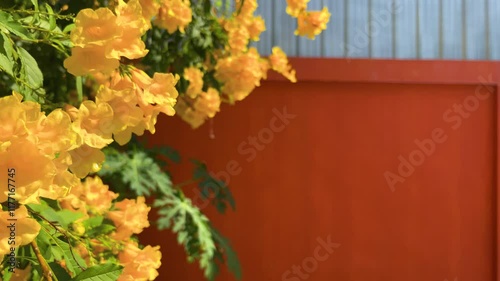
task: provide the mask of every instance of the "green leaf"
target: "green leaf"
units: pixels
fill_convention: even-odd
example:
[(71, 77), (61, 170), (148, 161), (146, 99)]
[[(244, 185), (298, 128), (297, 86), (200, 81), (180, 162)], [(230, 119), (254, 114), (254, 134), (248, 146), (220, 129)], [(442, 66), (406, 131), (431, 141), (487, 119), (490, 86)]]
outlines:
[(104, 217), (100, 216), (93, 216), (95, 217), (90, 217), (90, 218), (82, 222), (82, 223), (86, 230), (100, 226), (103, 222)]
[(116, 229), (115, 225), (104, 223), (100, 225), (93, 228), (88, 229), (88, 231), (86, 228), (86, 234), (89, 238), (90, 237), (101, 235), (105, 235), (110, 233)]
[(128, 153), (123, 152), (119, 152), (115, 150), (105, 150), (106, 156), (106, 160), (101, 170), (98, 174), (102, 176), (109, 176), (115, 174), (119, 174), (122, 181), (129, 186), (132, 191), (139, 196), (147, 195), (148, 196), (158, 191), (164, 194), (172, 194), (173, 191), (172, 184), (168, 175), (162, 171), (160, 167), (153, 158), (143, 151), (132, 151)]
[(0, 33), (1, 34), (0, 39), (0, 71), (4, 71), (11, 76), (14, 76), (14, 68), (15, 62), (13, 54), (13, 48), (12, 43), (5, 33)]
[(0, 31), (7, 33), (12, 33), (18, 36), (23, 39), (29, 39), (32, 37), (31, 36), (27, 29), (26, 29), (17, 21), (10, 14), (0, 10)]
[(34, 14), (32, 21), (34, 23), (38, 21), (40, 17), (39, 12), (38, 14), (39, 10), (39, 5), (37, 0), (31, 0), (32, 5), (33, 3), (35, 13)]
[(70, 245), (66, 242), (54, 236), (56, 234), (50, 234), (43, 226), (39, 234), (45, 233), (43, 242), (50, 246), (48, 249), (56, 260), (65, 260), (67, 269), (72, 273), (75, 274), (82, 272), (81, 266), (85, 266), (85, 262), (76, 252), (71, 250)]
[(153, 206), (162, 208), (157, 212), (160, 216), (157, 222), (159, 229), (171, 228), (173, 232), (178, 234), (177, 242), (184, 246), (190, 260), (199, 259), (200, 266), (203, 270), (205, 276), (211, 280), (217, 273), (217, 269), (213, 267), (212, 261), (216, 252), (216, 247), (212, 236), (212, 232), (206, 216), (200, 212), (198, 208), (192, 204), (191, 200), (187, 199), (180, 191), (174, 196), (166, 196), (155, 201)]
[(18, 47), (18, 52), (21, 63), (21, 67), (20, 78), (25, 84), (19, 85), (22, 93), (26, 100), (34, 101), (40, 103), (44, 103), (44, 98), (45, 92), (43, 88), (43, 75), (35, 59), (22, 47)]
[[(56, 22), (56, 20), (53, 9), (52, 8), (48, 3), (45, 3), (44, 7), (49, 15), (49, 21), (50, 27), (49, 27), (51, 31), (55, 29), (57, 27)], [(37, 1), (35, 0), (34, 0), (32, 1)]]
[(200, 181), (198, 185), (200, 189), (203, 199), (213, 198), (211, 202), (217, 209), (219, 213), (224, 213), (226, 209), (228, 204), (230, 205), (233, 210), (235, 210), (235, 203), (234, 198), (230, 189), (224, 182), (212, 177), (205, 164), (197, 160), (191, 160), (195, 167), (193, 174), (193, 178)]
[(221, 246), (222, 247), (222, 251), (226, 256), (226, 261), (229, 271), (239, 280), (241, 280), (242, 276), (242, 272), (240, 263), (238, 257), (236, 253), (232, 248), (230, 244), (229, 240), (222, 236), (216, 229), (212, 227), (212, 235), (217, 245)]
[(121, 273), (123, 269), (121, 266), (113, 264), (102, 264), (91, 267), (77, 275), (75, 278), (71, 279), (71, 281), (113, 281), (117, 280)]
[(75, 27), (75, 24), (70, 24), (66, 26), (65, 27), (62, 32), (66, 34), (67, 33), (71, 32)]
[(57, 278), (57, 280), (70, 280), (71, 278), (71, 277), (64, 268), (62, 268), (60, 264), (56, 262), (53, 262), (49, 263), (49, 266)]
[(57, 211), (59, 206), (52, 206), (44, 201), (40, 204), (29, 204), (28, 207), (46, 219), (51, 222), (59, 225), (64, 228), (68, 228), (71, 223), (77, 220), (83, 216), (83, 214), (79, 212), (76, 212), (68, 210), (61, 210)]

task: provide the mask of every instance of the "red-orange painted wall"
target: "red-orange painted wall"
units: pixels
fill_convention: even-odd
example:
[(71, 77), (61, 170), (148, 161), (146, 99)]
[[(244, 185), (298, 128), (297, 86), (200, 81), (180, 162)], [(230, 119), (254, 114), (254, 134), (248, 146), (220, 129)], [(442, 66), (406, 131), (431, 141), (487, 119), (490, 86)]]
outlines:
[[(498, 134), (496, 87), (499, 80), (500, 64), (484, 62), (434, 62), (294, 59), (300, 83), (292, 84), (273, 76), (246, 99), (235, 106), (224, 106), (213, 122), (216, 139), (209, 139), (209, 123), (194, 131), (177, 118), (160, 118), (156, 135), (150, 139), (150, 144), (167, 144), (179, 150), (184, 157), (184, 164), (173, 169), (174, 181), (182, 182), (189, 177), (191, 170), (188, 158), (204, 159), (214, 172), (228, 179), (237, 203), (237, 211), (218, 216), (211, 205), (203, 209), (226, 236), (230, 238), (241, 259), (245, 281), (298, 280), (389, 281), (456, 280), (497, 280), (497, 158)], [(164, 257), (159, 280), (203, 280), (197, 264), (186, 265), (182, 248), (176, 245), (175, 237), (167, 231), (159, 233), (150, 228), (143, 236), (148, 243), (161, 245)], [(398, 171), (398, 166), (411, 159), (414, 172)], [(329, 250), (323, 249), (319, 240), (332, 241)], [(225, 270), (217, 280), (234, 280)], [(282, 121), (285, 109), (291, 116)], [(253, 147), (250, 143), (255, 136), (258, 145)], [(492, 87), (480, 86), (483, 79)], [(390, 171), (392, 184), (388, 183), (387, 176)], [(457, 109), (462, 104), (463, 112)]]

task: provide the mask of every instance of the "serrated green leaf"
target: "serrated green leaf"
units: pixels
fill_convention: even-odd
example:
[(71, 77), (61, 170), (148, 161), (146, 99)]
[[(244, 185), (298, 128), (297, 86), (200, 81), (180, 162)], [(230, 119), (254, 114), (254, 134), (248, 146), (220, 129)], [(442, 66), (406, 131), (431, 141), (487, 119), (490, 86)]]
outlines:
[(0, 11), (0, 29), (4, 32), (9, 32), (14, 34), (18, 36), (23, 39), (29, 39), (32, 37), (31, 36), (27, 29), (26, 29), (17, 21), (9, 14), (3, 11)]
[(19, 79), (23, 81), (26, 85), (20, 85), (21, 92), (24, 96), (26, 100), (34, 101), (40, 103), (44, 103), (44, 98), (45, 92), (43, 88), (43, 75), (35, 59), (22, 47), (18, 47), (18, 51), (19, 57), (21, 64), (21, 68), (20, 75)]
[(66, 242), (54, 236), (55, 234), (51, 235), (44, 227), (42, 227), (39, 235), (45, 233), (47, 238), (43, 238), (49, 240), (48, 245), (50, 245), (49, 251), (51, 251), (53, 256), (55, 260), (66, 260), (66, 266), (69, 271), (74, 274), (78, 274), (82, 271), (81, 267), (85, 266), (85, 262), (76, 252), (71, 250), (70, 245)]
[(15, 61), (16, 57), (15, 55), (16, 55), (11, 39), (5, 34), (4, 33), (0, 33), (1, 37), (0, 38), (2, 48), (3, 46), (2, 53), (3, 53), (7, 56), (9, 60), (14, 61)]
[(4, 71), (5, 72), (11, 76), (14, 76), (13, 71), (13, 69), (14, 65), (12, 61), (8, 59), (8, 57), (4, 54), (0, 53), (0, 71)]
[(230, 244), (229, 240), (222, 236), (216, 229), (212, 227), (212, 235), (215, 241), (223, 250), (223, 252), (226, 256), (226, 261), (229, 271), (239, 280), (241, 280), (242, 276), (242, 271), (240, 263), (238, 257), (236, 253), (232, 248)]
[(121, 273), (123, 269), (121, 266), (113, 264), (102, 264), (91, 267), (77, 275), (75, 278), (71, 279), (71, 281), (113, 281), (117, 280)]

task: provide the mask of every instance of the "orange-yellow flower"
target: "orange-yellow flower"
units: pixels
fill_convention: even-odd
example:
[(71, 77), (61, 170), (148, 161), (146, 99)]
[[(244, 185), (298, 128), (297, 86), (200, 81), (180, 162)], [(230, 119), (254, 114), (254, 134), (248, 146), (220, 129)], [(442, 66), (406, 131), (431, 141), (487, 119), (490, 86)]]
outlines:
[[(11, 216), (11, 212), (8, 211), (0, 211), (0, 227), (3, 231), (0, 231), (0, 255), (5, 255), (10, 253), (10, 247), (19, 247), (31, 243), (39, 233), (41, 226), (36, 220), (29, 217), (27, 209), (25, 206), (21, 205), (19, 208), (12, 212), (15, 216)], [(16, 219), (15, 224), (15, 229), (10, 229), (9, 227), (12, 222), (8, 219)], [(11, 236), (15, 236), (15, 244), (9, 243), (9, 239)]]
[(116, 227), (116, 232), (113, 236), (114, 239), (119, 240), (125, 240), (129, 238), (132, 234), (138, 234), (142, 232), (144, 228), (149, 227), (148, 214), (151, 208), (145, 204), (145, 199), (142, 195), (136, 199), (138, 200), (125, 199), (115, 204), (115, 210), (111, 211), (107, 213), (107, 217), (112, 220)]
[(113, 121), (114, 117), (112, 108), (108, 103), (102, 102), (98, 104), (88, 100), (81, 103), (76, 120), (74, 120), (74, 124), (77, 131), (81, 136), (85, 144), (95, 148), (103, 148), (112, 142), (112, 134), (114, 130)]
[(0, 128), (0, 142), (6, 141), (10, 140), (15, 137), (19, 137), (27, 134), (28, 132), (25, 121), (26, 119), (26, 112), (21, 103), (22, 97), (19, 93), (14, 93), (13, 95), (0, 98), (0, 108), (3, 110), (0, 110), (0, 121), (2, 125)]
[(260, 16), (253, 18), (249, 25), (247, 27), (249, 34), (251, 40), (255, 41), (259, 41), (260, 37), (260, 34), (266, 30), (265, 22), (263, 18)]
[(120, 27), (124, 28), (125, 33), (135, 32), (139, 36), (149, 29), (148, 21), (143, 17), (142, 12), (142, 8), (139, 0), (131, 0), (126, 3), (122, 0), (118, 0), (118, 5), (115, 10), (117, 17), (117, 23)]
[(294, 17), (298, 17), (300, 13), (306, 10), (307, 6), (307, 3), (311, 0), (286, 0), (287, 4), (286, 12), (290, 15)]
[(202, 92), (200, 96), (195, 100), (194, 107), (195, 107), (197, 111), (204, 113), (207, 117), (211, 118), (215, 116), (215, 115), (219, 110), (221, 102), (220, 98), (219, 93), (216, 89), (212, 88), (209, 88), (206, 92)]
[(260, 81), (266, 74), (267, 69), (256, 49), (252, 47), (248, 52), (231, 56), (225, 58), (219, 59), (215, 68), (216, 72), (215, 77), (225, 85), (222, 88), (222, 92), (226, 95), (233, 101), (241, 101), (253, 91), (255, 87), (260, 85)]
[(106, 48), (102, 46), (98, 46), (86, 47), (84, 48), (76, 46), (77, 47), (72, 48), (72, 55), (64, 61), (64, 66), (68, 71), (70, 73), (76, 76), (81, 76), (98, 72), (109, 73), (113, 71), (119, 67), (119, 58), (109, 58), (105, 56), (107, 52)]
[(190, 124), (193, 129), (197, 128), (202, 125), (205, 121), (206, 117), (202, 112), (197, 111), (191, 106), (183, 99), (179, 99), (179, 100), (175, 107), (176, 112), (179, 117), (183, 120), (189, 124)]
[[(113, 135), (116, 136), (116, 134), (126, 130), (129, 127), (135, 127), (143, 120), (143, 112), (137, 105), (137, 97), (133, 88), (122, 90), (113, 90), (107, 87), (102, 86), (97, 94), (96, 100), (97, 104), (106, 103), (110, 105), (113, 111), (113, 119), (111, 127), (113, 128)], [(122, 145), (126, 143), (119, 142)]]
[(162, 0), (161, 4), (155, 23), (158, 26), (165, 29), (170, 33), (173, 33), (178, 30), (184, 34), (185, 27), (192, 21), (192, 11), (190, 5), (190, 1), (186, 0)]
[(123, 250), (119, 253), (118, 258), (120, 262), (125, 268), (117, 281), (133, 281), (137, 280), (142, 281), (154, 280), (159, 275), (157, 270), (161, 265), (161, 253), (158, 246), (154, 247), (148, 245), (142, 249), (139, 249), (136, 243), (137, 242), (129, 241)]
[(240, 0), (236, 0), (236, 5), (238, 8), (238, 17), (244, 18), (252, 16), (253, 14), (256, 10), (258, 6), (258, 4), (256, 0), (243, 0), (245, 1)]
[(140, 5), (141, 3), (143, 17), (149, 22), (152, 18), (158, 14), (158, 11), (160, 7), (160, 4), (155, 0), (140, 0)]
[(183, 75), (186, 80), (189, 81), (189, 85), (185, 95), (189, 96), (191, 98), (195, 98), (196, 96), (202, 92), (203, 84), (203, 72), (199, 69), (194, 67), (190, 67), (185, 69), (184, 68), (184, 73)]
[[(30, 126), (30, 134), (33, 134), (36, 139), (35, 141), (39, 149), (41, 149), (46, 155), (54, 155), (59, 152), (73, 149), (82, 144), (77, 133), (73, 129), (71, 123), (71, 119), (68, 113), (65, 112), (61, 109), (55, 109), (46, 117), (43, 115), (38, 118), (36, 125)], [(38, 109), (39, 113), (40, 109)]]
[(95, 172), (99, 171), (105, 159), (105, 155), (100, 149), (88, 146), (89, 145), (83, 145), (76, 149), (69, 152), (72, 159), (72, 163), (69, 168), (77, 177), (82, 178), (86, 176), (91, 172)]
[[(14, 170), (10, 177), (7, 172), (0, 174), (0, 180), (6, 184), (11, 182), (15, 187), (15, 192), (11, 196), (22, 204), (33, 203), (38, 203), (39, 188), (49, 187), (57, 173), (57, 169), (51, 158), (42, 154), (35, 144), (25, 139), (19, 139), (14, 141), (9, 145), (3, 145), (0, 149), (0, 167), (3, 171)], [(5, 190), (0, 191), (0, 202), (5, 202), (8, 197), (8, 191), (6, 187)]]
[(118, 25), (117, 18), (115, 14), (110, 10), (106, 8), (100, 8), (96, 10), (90, 9), (82, 9), (77, 15), (75, 21), (75, 27), (71, 32), (70, 38), (73, 44), (78, 47), (88, 47), (89, 45), (106, 46), (115, 39), (121, 36), (122, 30)]
[(295, 70), (293, 70), (291, 66), (289, 64), (286, 54), (278, 47), (273, 47), (272, 49), (272, 53), (269, 57), (271, 68), (284, 76), (292, 82), (296, 82)]
[(331, 15), (329, 12), (327, 7), (325, 7), (320, 11), (316, 11), (302, 12), (298, 17), (298, 27), (294, 34), (301, 36), (306, 36), (310, 39), (314, 39), (318, 35), (324, 30), (325, 30), (329, 21)]
[(154, 107), (156, 111), (157, 110), (171, 116), (175, 114), (174, 106), (176, 102), (178, 96), (178, 92), (175, 87), (176, 84), (179, 79), (179, 77), (170, 73), (155, 73), (152, 80), (152, 83), (144, 89), (142, 101), (147, 103), (151, 105), (146, 107), (149, 109), (154, 109), (150, 107)]
[(109, 190), (109, 186), (104, 184), (100, 178), (96, 176), (97, 177), (87, 177), (83, 185), (83, 191), (80, 197), (86, 202), (90, 209), (100, 214), (104, 213), (110, 209), (112, 205), (112, 201), (118, 197), (119, 195)]

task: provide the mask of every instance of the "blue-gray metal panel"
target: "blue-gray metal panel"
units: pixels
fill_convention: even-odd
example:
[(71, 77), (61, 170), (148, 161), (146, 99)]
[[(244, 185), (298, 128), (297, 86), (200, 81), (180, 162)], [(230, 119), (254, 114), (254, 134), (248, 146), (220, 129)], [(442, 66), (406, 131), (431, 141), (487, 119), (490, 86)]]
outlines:
[(486, 48), (486, 0), (465, 0), (466, 7), (465, 8), (466, 13), (465, 17), (466, 41), (465, 39), (466, 49), (466, 59), (487, 59)]
[(369, 15), (370, 19), (369, 23), (370, 29), (371, 48), (370, 57), (379, 58), (393, 58), (393, 35), (393, 25), (394, 17), (392, 1), (382, 0), (371, 0), (370, 6), (371, 10)]
[(269, 55), (271, 52), (274, 41), (272, 31), (281, 27), (273, 25), (273, 8), (272, 1), (258, 1), (258, 5), (259, 5), (255, 14), (262, 16), (265, 21), (266, 27), (267, 30), (262, 33), (261, 32), (260, 41), (252, 43), (252, 45), (258, 48), (260, 54), (264, 56)]
[(500, 0), (488, 0), (488, 5), (489, 17), (488, 15), (489, 23), (488, 33), (489, 45), (490, 59), (495, 60), (500, 60)]
[(417, 21), (417, 2), (414, 0), (395, 0), (394, 12), (395, 14), (395, 30), (396, 35), (394, 39), (395, 41), (395, 57), (402, 59), (413, 59), (417, 58), (417, 29), (416, 25)]
[(346, 30), (345, 29), (345, 22), (346, 18), (345, 9), (347, 0), (325, 0), (324, 3), (328, 8), (331, 14), (330, 22), (328, 23), (327, 28), (324, 32), (322, 46), (322, 54), (326, 57), (345, 57), (345, 49), (343, 46), (344, 38)]
[(347, 56), (350, 57), (366, 58), (369, 57), (370, 41), (368, 19), (368, 0), (348, 0), (347, 5), (348, 14), (347, 21), (347, 43), (346, 41), (347, 49)]
[(274, 28), (272, 33), (274, 38), (273, 42), (273, 46), (276, 45), (281, 47), (283, 51), (291, 56), (298, 54), (298, 38), (294, 34), (297, 24), (297, 20), (286, 13), (286, 8), (287, 6), (286, 1), (277, 0), (268, 2), (273, 2), (273, 7), (274, 11), (273, 18), (273, 26)]
[(440, 55), (440, 2), (433, 0), (420, 0), (418, 3), (418, 32), (419, 52), (418, 57), (424, 59), (438, 59)]
[(453, 59), (460, 60), (464, 58), (465, 54), (465, 50), (463, 45), (464, 27), (463, 21), (464, 21), (462, 14), (463, 14), (463, 6), (462, 1), (452, 0), (443, 0), (442, 9), (442, 56), (443, 59)]

